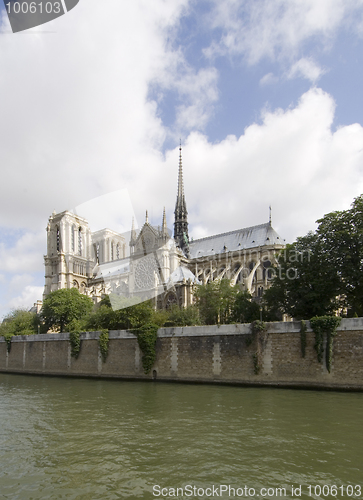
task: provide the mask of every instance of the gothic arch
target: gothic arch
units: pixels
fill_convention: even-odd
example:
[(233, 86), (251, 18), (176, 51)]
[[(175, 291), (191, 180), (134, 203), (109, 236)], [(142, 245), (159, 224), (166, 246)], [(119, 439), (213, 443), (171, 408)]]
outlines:
[[(257, 269), (260, 265), (260, 260), (256, 260), (258, 261), (255, 263), (252, 261), (249, 263), (250, 273), (245, 283), (246, 283), (247, 290), (251, 293), (252, 293), (252, 286), (253, 282), (256, 272)], [(251, 269), (251, 264), (254, 264), (252, 270)]]

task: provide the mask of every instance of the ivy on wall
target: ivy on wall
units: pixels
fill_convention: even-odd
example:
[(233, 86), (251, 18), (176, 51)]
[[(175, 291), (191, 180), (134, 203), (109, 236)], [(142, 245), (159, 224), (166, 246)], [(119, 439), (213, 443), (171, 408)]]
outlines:
[(323, 357), (324, 345), (324, 337), (326, 334), (326, 367), (329, 373), (331, 369), (332, 360), (333, 344), (333, 340), (337, 333), (337, 328), (341, 321), (341, 317), (331, 316), (322, 316), (318, 317), (313, 317), (310, 321), (311, 326), (315, 334), (315, 342), (314, 347), (317, 352), (317, 357), (319, 362), (321, 362)]
[(143, 354), (142, 359), (143, 368), (145, 374), (148, 374), (151, 370), (156, 358), (156, 346), (158, 326), (152, 323), (148, 323), (143, 325), (136, 329), (131, 330), (137, 337), (139, 346)]
[(251, 323), (252, 335), (256, 343), (256, 350), (253, 356), (254, 372), (256, 375), (259, 374), (262, 368), (262, 356), (263, 350), (267, 337), (266, 329), (266, 325), (263, 321), (257, 320)]
[(78, 358), (80, 351), (81, 345), (80, 332), (78, 331), (73, 331), (69, 333), (69, 339), (71, 346), (71, 355), (76, 359)]
[(107, 362), (106, 361), (108, 355), (109, 343), (109, 331), (106, 329), (102, 329), (99, 336), (98, 342), (103, 362)]
[(3, 335), (5, 341), (7, 345), (7, 352), (9, 353), (11, 349), (11, 344), (12, 336), (14, 336), (10, 334), (8, 335)]
[(302, 320), (301, 323), (300, 333), (301, 351), (302, 357), (305, 358), (306, 350), (306, 336), (307, 328), (306, 324), (304, 320)]

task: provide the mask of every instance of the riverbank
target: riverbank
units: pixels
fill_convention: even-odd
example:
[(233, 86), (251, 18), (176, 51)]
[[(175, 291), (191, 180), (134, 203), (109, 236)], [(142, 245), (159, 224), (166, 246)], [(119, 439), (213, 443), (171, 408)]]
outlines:
[(55, 334), (46, 334), (13, 337), (9, 353), (5, 339), (0, 338), (0, 372), (81, 377), (94, 377), (230, 384), (350, 390), (363, 391), (363, 318), (342, 319), (334, 340), (331, 372), (327, 370), (324, 362), (318, 362), (314, 347), (315, 337), (307, 321), (305, 358), (302, 354), (300, 332), (301, 322), (267, 323), (267, 331), (257, 338), (251, 332), (251, 324), (168, 328), (159, 329), (156, 347), (156, 360), (150, 374), (143, 374), (142, 355), (136, 336), (127, 331), (109, 331), (108, 359), (103, 361), (99, 346), (99, 332), (81, 332), (81, 349), (78, 359), (72, 357), (69, 333)]

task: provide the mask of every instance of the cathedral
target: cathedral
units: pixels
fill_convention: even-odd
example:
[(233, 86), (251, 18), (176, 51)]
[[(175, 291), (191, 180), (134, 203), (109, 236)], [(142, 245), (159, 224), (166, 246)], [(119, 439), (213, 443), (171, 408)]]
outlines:
[(147, 211), (144, 224), (138, 232), (132, 225), (129, 241), (121, 234), (107, 228), (92, 233), (87, 220), (69, 211), (51, 214), (47, 227), (47, 253), (45, 257), (45, 279), (44, 298), (51, 292), (58, 289), (76, 287), (80, 292), (90, 296), (96, 304), (106, 295), (110, 296), (111, 303), (114, 308), (123, 308), (145, 300), (152, 300), (156, 308), (167, 308), (174, 304), (184, 307), (193, 304), (193, 292), (197, 286), (225, 278), (249, 292), (257, 300), (269, 286), (272, 275), (271, 265), (275, 263), (276, 253), (285, 247), (284, 242), (272, 227), (271, 220), (267, 223), (195, 240), (188, 238), (188, 215), (184, 191), (182, 158), (180, 146), (177, 195), (174, 216), (174, 227), (173, 236), (167, 227), (165, 209), (162, 216), (161, 226), (155, 227), (149, 223)]

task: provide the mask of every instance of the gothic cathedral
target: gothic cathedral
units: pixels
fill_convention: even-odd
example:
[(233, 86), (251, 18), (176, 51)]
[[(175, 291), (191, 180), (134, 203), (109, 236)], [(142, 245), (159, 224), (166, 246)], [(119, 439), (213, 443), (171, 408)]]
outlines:
[(188, 214), (185, 200), (181, 150), (180, 146), (177, 196), (174, 214), (174, 232), (173, 237), (167, 229), (165, 209), (163, 213), (161, 226), (155, 227), (149, 223), (147, 212), (145, 222), (140, 231), (136, 231), (133, 223), (129, 241), (121, 234), (109, 229), (92, 232), (86, 219), (67, 211), (50, 215), (47, 229), (47, 253), (45, 257), (45, 279), (44, 298), (51, 292), (58, 289), (76, 287), (82, 293), (92, 297), (95, 303), (108, 294), (114, 307), (125, 307), (144, 300), (153, 300), (156, 308), (167, 308), (173, 304), (185, 307), (193, 303), (193, 292), (196, 286), (225, 278), (249, 292), (258, 300), (269, 285), (271, 276), (270, 266), (275, 262), (277, 252), (285, 247), (284, 242), (272, 227), (271, 222), (191, 241), (188, 232)]

